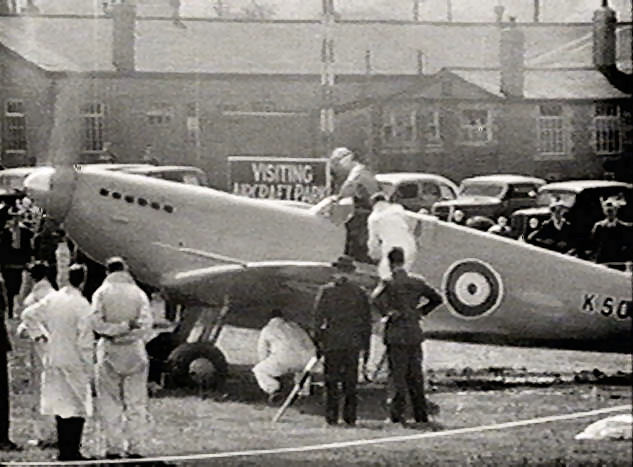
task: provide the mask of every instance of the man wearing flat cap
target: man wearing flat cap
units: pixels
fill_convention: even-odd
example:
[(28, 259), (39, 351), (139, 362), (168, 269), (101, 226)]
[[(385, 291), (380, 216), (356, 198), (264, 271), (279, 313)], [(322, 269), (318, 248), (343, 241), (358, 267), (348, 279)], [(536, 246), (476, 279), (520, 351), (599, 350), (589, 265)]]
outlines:
[(552, 216), (542, 224), (540, 228), (531, 233), (527, 238), (527, 242), (554, 251), (571, 254), (575, 253), (575, 241), (571, 229), (571, 224), (564, 217), (570, 208), (561, 200), (557, 199), (553, 199), (549, 207)]
[(356, 424), (356, 410), (357, 404), (356, 389), (358, 378), (358, 360), (361, 353), (365, 366), (369, 353), (371, 330), (371, 315), (368, 297), (364, 290), (352, 281), (350, 276), (356, 269), (351, 257), (343, 255), (331, 264), (335, 270), (333, 280), (320, 288), (317, 294), (314, 307), (312, 332), (319, 351), (323, 356), (326, 394), (326, 405), (325, 418), (328, 425), (338, 424), (339, 414), (340, 384), (344, 395), (343, 420), (349, 426)]

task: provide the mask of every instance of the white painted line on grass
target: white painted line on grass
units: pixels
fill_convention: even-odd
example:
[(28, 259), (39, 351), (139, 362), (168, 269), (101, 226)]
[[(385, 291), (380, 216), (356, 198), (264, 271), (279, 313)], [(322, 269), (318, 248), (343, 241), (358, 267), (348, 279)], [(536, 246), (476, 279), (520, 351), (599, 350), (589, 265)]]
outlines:
[(103, 460), (76, 462), (43, 461), (37, 462), (5, 462), (0, 465), (8, 466), (33, 466), (44, 465), (48, 466), (77, 465), (97, 465), (160, 462), (178, 462), (264, 455), (304, 452), (381, 444), (445, 437), (456, 435), (498, 430), (576, 419), (626, 410), (631, 411), (631, 404), (568, 414), (549, 416), (511, 422), (432, 432), (428, 432), (397, 436), (358, 440), (293, 447), (236, 451), (201, 454), (168, 456), (137, 459)]

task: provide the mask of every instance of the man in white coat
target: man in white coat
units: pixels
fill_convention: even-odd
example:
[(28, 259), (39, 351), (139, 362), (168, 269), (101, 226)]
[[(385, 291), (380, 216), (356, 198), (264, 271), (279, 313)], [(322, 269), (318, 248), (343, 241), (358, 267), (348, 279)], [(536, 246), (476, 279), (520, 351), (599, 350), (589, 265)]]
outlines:
[(81, 440), (85, 418), (92, 414), (92, 405), (90, 384), (93, 373), (93, 345), (94, 339), (90, 319), (92, 311), (89, 303), (83, 296), (80, 289), (85, 279), (85, 271), (83, 267), (76, 265), (69, 269), (69, 285), (49, 294), (41, 300), (25, 309), (22, 315), (22, 320), (29, 334), (37, 341), (46, 343), (43, 378), (41, 394), (41, 414), (54, 415), (56, 420), (59, 452), (58, 460), (63, 461), (87, 460), (80, 454)]
[[(30, 358), (31, 372), (31, 377), (30, 384), (32, 393), (37, 394), (42, 392), (42, 374), (44, 370), (44, 360), (47, 343), (43, 342), (37, 342), (33, 340), (41, 334), (39, 329), (35, 329), (36, 335), (30, 335), (27, 325), (23, 320), (17, 329), (18, 336), (31, 340)], [(31, 290), (22, 302), (20, 308), (27, 308), (43, 299), (55, 290), (47, 278), (48, 272), (48, 264), (39, 260), (30, 265), (28, 269), (29, 278), (32, 282), (32, 286)], [(54, 446), (56, 442), (54, 432), (54, 420), (49, 416), (42, 415), (35, 405), (34, 407), (35, 431), (38, 446), (44, 448)]]
[(372, 211), (367, 220), (368, 228), (368, 239), (367, 244), (369, 256), (374, 260), (379, 261), (378, 272), (381, 279), (388, 279), (391, 275), (388, 259), (388, 254), (395, 246), (403, 249), (405, 256), (404, 270), (409, 271), (418, 251), (414, 234), (415, 226), (415, 220), (410, 218), (402, 205), (389, 202), (383, 193), (377, 193), (371, 197)]
[(106, 264), (107, 276), (102, 284), (94, 293), (92, 299), (94, 311), (92, 322), (94, 331), (101, 336), (97, 345), (96, 383), (99, 413), (105, 429), (106, 458), (113, 459), (125, 457), (137, 458), (141, 457), (140, 450), (141, 443), (147, 433), (148, 421), (147, 405), (148, 397), (147, 383), (149, 366), (144, 339), (152, 326), (152, 318), (147, 295), (136, 284), (127, 269), (127, 265), (122, 258), (113, 257)]
[(268, 394), (270, 403), (278, 402), (281, 398), (279, 377), (289, 373), (295, 373), (295, 383), (300, 377), (303, 370), (308, 362), (316, 353), (314, 343), (307, 333), (295, 322), (284, 319), (283, 315), (280, 310), (275, 309), (271, 313), (271, 318), (267, 324), (260, 333), (257, 346), (259, 362), (252, 370), (261, 389)]

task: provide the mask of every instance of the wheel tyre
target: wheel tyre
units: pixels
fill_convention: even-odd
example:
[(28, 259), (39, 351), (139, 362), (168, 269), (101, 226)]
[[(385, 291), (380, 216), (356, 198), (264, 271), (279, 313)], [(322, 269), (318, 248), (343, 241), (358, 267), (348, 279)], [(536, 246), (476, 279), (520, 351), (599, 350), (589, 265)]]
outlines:
[[(225, 382), (228, 374), (228, 364), (224, 355), (218, 348), (206, 342), (198, 342), (181, 344), (172, 351), (167, 359), (166, 366), (168, 374), (168, 381), (171, 386), (183, 387), (197, 387), (202, 386), (206, 389), (210, 389), (217, 390), (221, 389)], [(191, 362), (207, 360), (213, 369), (213, 373), (205, 376), (203, 383), (197, 381), (191, 376)]]

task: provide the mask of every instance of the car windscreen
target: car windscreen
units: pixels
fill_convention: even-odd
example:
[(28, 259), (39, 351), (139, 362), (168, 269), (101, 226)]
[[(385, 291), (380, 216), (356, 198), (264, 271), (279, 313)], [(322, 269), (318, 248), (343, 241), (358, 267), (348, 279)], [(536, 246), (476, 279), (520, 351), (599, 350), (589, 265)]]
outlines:
[(557, 190), (543, 190), (538, 193), (536, 202), (537, 206), (544, 207), (548, 207), (554, 200), (559, 201), (570, 207), (574, 205), (576, 197), (576, 193), (572, 192)]
[(488, 183), (476, 182), (464, 182), (460, 188), (459, 196), (482, 196), (500, 198), (503, 194), (505, 190), (505, 186), (501, 184)]
[(395, 189), (395, 185), (390, 182), (381, 182), (379, 181), (378, 183), (381, 191), (384, 192), (387, 197), (390, 197), (393, 193)]
[(23, 182), (27, 175), (0, 175), (0, 187), (7, 192), (12, 192), (18, 190), (23, 190)]

